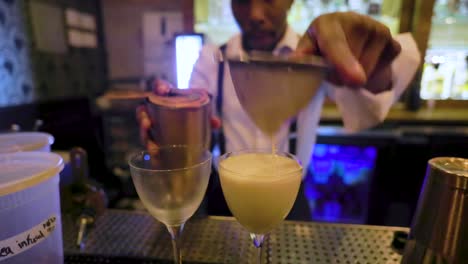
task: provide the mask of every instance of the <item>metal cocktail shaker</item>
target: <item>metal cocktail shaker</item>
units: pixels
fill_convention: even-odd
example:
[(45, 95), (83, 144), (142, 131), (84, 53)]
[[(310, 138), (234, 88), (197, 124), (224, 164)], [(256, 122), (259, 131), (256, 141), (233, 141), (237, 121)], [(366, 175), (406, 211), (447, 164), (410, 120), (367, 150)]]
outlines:
[(468, 159), (456, 158), (443, 158), (434, 158), (429, 161), (428, 169), (419, 199), (417, 209), (413, 221), (409, 239), (406, 245), (402, 263), (407, 264), (422, 263), (420, 264), (457, 263), (468, 263), (468, 257)]
[(161, 146), (174, 145), (187, 145), (190, 153), (185, 153), (178, 162), (186, 163), (197, 162), (199, 155), (210, 148), (211, 130), (210, 122), (212, 106), (210, 98), (207, 92), (201, 89), (189, 89), (185, 90), (177, 89), (172, 89), (169, 93), (163, 96), (154, 94), (149, 95), (146, 102), (149, 116), (153, 125), (150, 131), (150, 136), (154, 139), (155, 143)]

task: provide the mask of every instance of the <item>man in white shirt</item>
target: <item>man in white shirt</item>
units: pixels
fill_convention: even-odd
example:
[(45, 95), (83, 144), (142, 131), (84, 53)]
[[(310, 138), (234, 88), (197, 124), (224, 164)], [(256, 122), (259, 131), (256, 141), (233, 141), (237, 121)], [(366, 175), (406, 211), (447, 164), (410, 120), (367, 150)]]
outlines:
[[(363, 63), (367, 63), (366, 76), (360, 76), (358, 64), (356, 74), (346, 68), (350, 65), (359, 63), (351, 53), (347, 53), (341, 43), (326, 43), (332, 51), (327, 58), (323, 48), (315, 47), (314, 54), (319, 52), (347, 76), (335, 76), (334, 84), (325, 82), (307, 108), (300, 113), (297, 119), (297, 154), (306, 169), (314, 143), (316, 131), (324, 98), (326, 94), (335, 101), (342, 114), (345, 128), (350, 131), (356, 131), (368, 128), (382, 121), (392, 104), (407, 86), (418, 66), (418, 57), (411, 61), (413, 65), (409, 71), (399, 72), (397, 78), (392, 77), (390, 62), (398, 52), (390, 50), (396, 54), (390, 54), (388, 61), (381, 62), (377, 60), (370, 62), (365, 61), (365, 55), (361, 55)], [(253, 122), (239, 103), (231, 78), (227, 63), (222, 77), (223, 84), (222, 126), (226, 141), (226, 152), (248, 148), (271, 148), (270, 138), (261, 131)], [(263, 33), (247, 35), (252, 43), (242, 43), (245, 38), (240, 34), (233, 37), (226, 43), (226, 57), (234, 56), (242, 50), (249, 49), (260, 49), (276, 52), (286, 48), (295, 50), (301, 37), (285, 24), (284, 31), (278, 41), (274, 40), (273, 34)], [(195, 65), (189, 87), (206, 89), (217, 100), (218, 93), (217, 80), (218, 64), (213, 58), (220, 48), (213, 45), (207, 45), (202, 49), (200, 57)], [(309, 41), (317, 33), (316, 28), (325, 32), (333, 30), (331, 21), (353, 15), (352, 19), (362, 19), (364, 24), (372, 19), (356, 14), (342, 14), (330, 14), (320, 18), (319, 23), (327, 23), (323, 26), (317, 25), (309, 30), (310, 34), (302, 42)], [(238, 8), (243, 5), (237, 2), (250, 2), (232, 0), (233, 12), (244, 32), (249, 32), (239, 16), (249, 13)], [(288, 126), (284, 126), (279, 133), (279, 149), (287, 151)], [(252, 9), (249, 23), (254, 25), (262, 23), (263, 15), (260, 10), (257, 15)], [(380, 66), (386, 73), (372, 73), (374, 67), (371, 63), (377, 63), (388, 64)], [(406, 59), (405, 54), (400, 54), (394, 63)], [(379, 78), (378, 74), (390, 74), (388, 78)], [(364, 43), (361, 49), (373, 49)], [(361, 85), (363, 88), (350, 88), (343, 84), (353, 87)], [(292, 1), (272, 1), (284, 3)], [(403, 53), (408, 47), (403, 46)], [(363, 39), (363, 34), (358, 36)], [(273, 93), (275, 87), (271, 87)], [(304, 48), (299, 51), (304, 52)]]
[[(302, 38), (287, 25), (287, 13), (294, 0), (231, 0), (233, 15), (241, 29), (241, 33), (232, 37), (225, 45), (225, 56), (235, 55), (242, 51), (259, 50), (281, 53), (285, 50), (295, 50), (295, 55), (308, 54), (321, 55), (336, 69), (322, 85), (310, 103), (297, 117), (297, 155), (306, 170), (312, 153), (324, 98), (328, 96), (335, 101), (342, 115), (345, 128), (349, 131), (356, 131), (371, 127), (383, 120), (390, 108), (410, 82), (420, 63), (419, 53), (413, 40), (408, 34), (392, 38), (387, 27), (369, 17), (353, 13), (335, 13), (323, 15), (314, 20)], [(223, 67), (222, 75), (218, 74), (221, 68), (214, 58), (221, 48), (213, 45), (205, 45), (191, 75), (190, 87), (206, 89), (213, 97), (216, 102), (222, 88), (222, 104), (217, 113), (222, 119), (214, 117), (213, 122), (215, 128), (221, 125), (225, 138), (225, 148), (227, 152), (249, 148), (271, 148), (271, 141), (253, 122), (241, 106), (235, 92), (227, 63)], [(283, 126), (277, 136), (279, 150), (288, 151), (288, 126)], [(144, 111), (138, 113), (143, 139), (151, 124)], [(156, 90), (163, 94), (168, 88), (164, 85), (159, 85)]]

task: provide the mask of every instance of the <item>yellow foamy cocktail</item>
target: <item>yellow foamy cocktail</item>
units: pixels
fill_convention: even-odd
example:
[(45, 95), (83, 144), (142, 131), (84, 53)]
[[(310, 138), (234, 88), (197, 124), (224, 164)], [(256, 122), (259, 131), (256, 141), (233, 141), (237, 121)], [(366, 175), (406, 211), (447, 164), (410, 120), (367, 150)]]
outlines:
[(247, 229), (250, 233), (257, 234), (265, 234), (269, 232), (283, 221), (290, 211), (296, 198), (299, 188), (302, 176), (302, 167), (293, 155), (286, 153), (276, 153), (274, 154), (270, 151), (261, 152), (257, 150), (243, 151), (229, 153), (222, 156), (219, 165), (219, 171), (223, 193), (225, 197), (230, 210), (239, 223)]

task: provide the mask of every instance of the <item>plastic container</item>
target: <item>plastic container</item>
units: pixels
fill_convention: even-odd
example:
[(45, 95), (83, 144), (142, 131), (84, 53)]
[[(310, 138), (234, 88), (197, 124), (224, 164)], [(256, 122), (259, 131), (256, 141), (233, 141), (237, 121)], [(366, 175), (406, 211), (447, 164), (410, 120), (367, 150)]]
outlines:
[(0, 134), (0, 153), (6, 153), (22, 151), (33, 151), (50, 152), (51, 146), (54, 142), (54, 137), (50, 134), (39, 132), (15, 132), (11, 133)]
[(63, 160), (58, 154), (39, 152), (0, 153), (0, 260), (0, 264), (21, 263), (51, 264), (63, 263), (63, 251), (61, 217), (60, 211), (59, 174), (63, 167)]

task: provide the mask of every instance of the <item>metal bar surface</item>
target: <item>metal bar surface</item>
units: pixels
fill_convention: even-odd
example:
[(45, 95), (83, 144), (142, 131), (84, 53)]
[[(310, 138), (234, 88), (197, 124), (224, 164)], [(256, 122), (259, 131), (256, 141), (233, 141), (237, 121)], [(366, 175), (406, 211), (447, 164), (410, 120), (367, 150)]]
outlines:
[[(409, 231), (406, 228), (305, 222), (285, 221), (271, 233), (264, 246), (263, 263), (295, 263), (350, 263), (395, 264), (400, 263), (401, 256), (391, 249), (391, 245), (394, 231)], [(76, 239), (77, 231), (76, 221), (67, 216), (62, 216), (64, 239), (65, 263), (170, 263), (172, 256), (170, 237), (165, 227), (150, 215), (144, 212), (117, 210), (107, 210), (89, 231), (84, 248), (78, 249), (74, 243)], [(199, 217), (188, 220), (182, 235), (182, 247), (184, 263), (254, 263), (256, 253), (247, 231), (231, 217)]]

